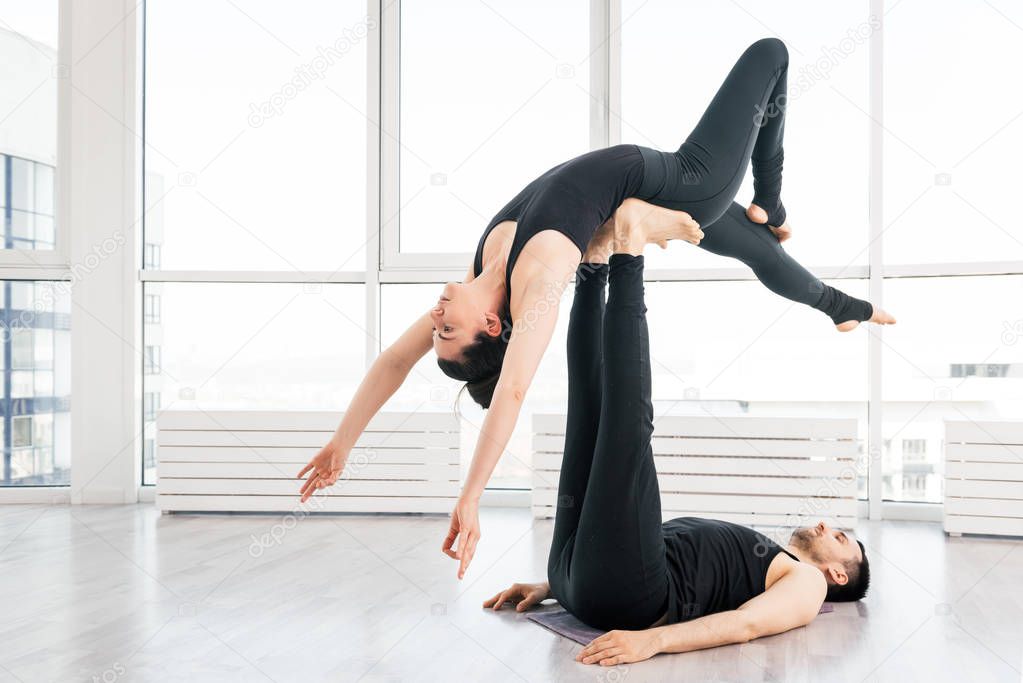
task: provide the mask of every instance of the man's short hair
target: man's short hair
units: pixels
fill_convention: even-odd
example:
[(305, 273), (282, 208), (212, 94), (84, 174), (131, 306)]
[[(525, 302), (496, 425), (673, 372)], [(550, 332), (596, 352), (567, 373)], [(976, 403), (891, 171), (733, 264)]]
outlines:
[(870, 573), (869, 564), (863, 544), (857, 540), (861, 553), (862, 559), (858, 562), (854, 560), (848, 561), (845, 565), (848, 580), (845, 585), (829, 584), (826, 597), (827, 602), (843, 602), (858, 601), (864, 597), (869, 587), (870, 579)]

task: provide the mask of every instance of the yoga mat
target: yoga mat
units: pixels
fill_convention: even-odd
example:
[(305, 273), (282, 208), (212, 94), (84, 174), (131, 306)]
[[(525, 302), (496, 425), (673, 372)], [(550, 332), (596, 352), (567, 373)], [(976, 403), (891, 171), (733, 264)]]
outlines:
[(527, 614), (529, 619), (553, 632), (583, 645), (587, 645), (594, 639), (607, 632), (590, 627), (579, 620), (562, 608)]
[[(557, 634), (583, 645), (587, 645), (594, 639), (607, 632), (590, 627), (579, 620), (562, 608), (528, 614), (528, 619)], [(829, 603), (823, 603), (818, 614), (834, 612), (834, 606)]]

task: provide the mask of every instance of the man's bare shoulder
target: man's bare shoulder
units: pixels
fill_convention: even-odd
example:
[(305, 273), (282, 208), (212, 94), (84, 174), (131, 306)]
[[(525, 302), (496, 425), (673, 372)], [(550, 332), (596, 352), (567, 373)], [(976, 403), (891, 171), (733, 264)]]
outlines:
[(826, 592), (826, 580), (823, 573), (815, 566), (794, 559), (785, 552), (779, 552), (769, 566), (765, 582), (765, 589), (769, 589), (776, 582), (783, 577), (790, 576), (795, 580), (805, 583), (808, 588), (814, 588)]

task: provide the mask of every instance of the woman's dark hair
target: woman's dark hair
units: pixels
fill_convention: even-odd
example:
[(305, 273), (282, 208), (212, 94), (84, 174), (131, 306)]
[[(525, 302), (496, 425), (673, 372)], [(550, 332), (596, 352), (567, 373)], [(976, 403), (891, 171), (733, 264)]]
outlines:
[(500, 374), (510, 335), (510, 325), (506, 315), (501, 315), (503, 329), (500, 334), (493, 336), (484, 331), (479, 332), (471, 343), (462, 350), (461, 360), (451, 360), (438, 358), (438, 365), (445, 374), (454, 379), (466, 382), (464, 388), (473, 400), (484, 409), (489, 408)]

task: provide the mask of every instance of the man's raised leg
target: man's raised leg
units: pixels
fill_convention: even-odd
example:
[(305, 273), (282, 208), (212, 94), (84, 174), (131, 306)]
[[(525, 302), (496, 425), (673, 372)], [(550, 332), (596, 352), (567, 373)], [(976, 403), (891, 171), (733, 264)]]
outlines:
[(573, 613), (595, 627), (636, 629), (649, 627), (662, 616), (667, 600), (667, 580), (659, 492), (650, 441), (653, 429), (649, 344), (643, 288), (643, 256), (616, 253), (610, 260), (609, 293), (604, 315), (601, 415), (591, 469), (574, 544), (571, 583)]
[(590, 474), (600, 418), (602, 394), (601, 387), (601, 366), (603, 342), (603, 319), (605, 308), (605, 293), (609, 266), (605, 263), (581, 263), (576, 274), (575, 293), (571, 310), (567, 336), (568, 402), (565, 445), (559, 480), (554, 532), (548, 562), (548, 581), (554, 594), (566, 608), (571, 609), (567, 585), (574, 540)]

